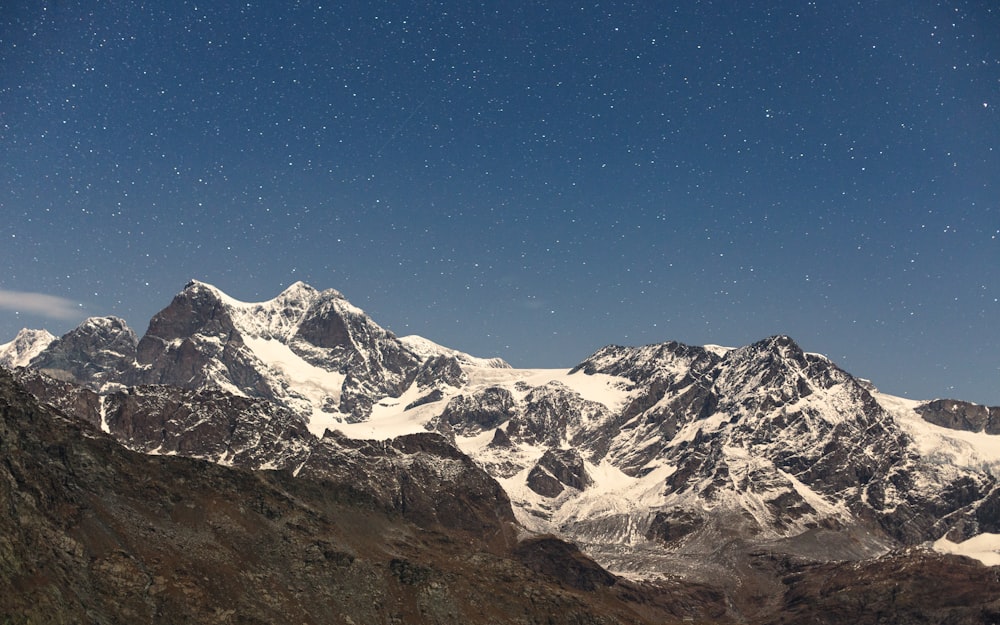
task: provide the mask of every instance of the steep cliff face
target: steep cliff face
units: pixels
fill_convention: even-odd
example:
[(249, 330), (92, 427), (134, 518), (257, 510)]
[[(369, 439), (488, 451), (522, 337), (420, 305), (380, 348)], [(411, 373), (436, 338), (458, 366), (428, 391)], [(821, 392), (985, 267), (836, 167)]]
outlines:
[(139, 342), (136, 352), (136, 368), (127, 382), (131, 384), (161, 384), (193, 389), (214, 387), (253, 397), (273, 397), (281, 389), (261, 373), (262, 365), (246, 345), (243, 334), (236, 328), (230, 305), (215, 289), (193, 281), (174, 298), (171, 304), (154, 316), (146, 333)]
[(974, 432), (983, 432), (993, 435), (1000, 435), (1000, 407), (989, 407), (961, 401), (953, 400), (939, 399), (920, 405), (916, 411), (929, 423), (952, 429)]

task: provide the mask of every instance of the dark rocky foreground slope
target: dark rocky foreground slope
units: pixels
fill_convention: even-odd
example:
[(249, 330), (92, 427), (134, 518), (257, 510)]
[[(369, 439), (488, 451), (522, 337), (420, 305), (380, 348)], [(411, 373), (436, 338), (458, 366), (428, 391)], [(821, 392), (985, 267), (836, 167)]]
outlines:
[[(386, 444), (325, 438), (297, 477), (290, 471), (245, 470), (182, 457), (132, 453), (93, 426), (38, 403), (5, 372), (0, 371), (0, 623), (1000, 623), (1000, 572), (967, 559), (907, 551), (870, 561), (832, 564), (795, 561), (760, 552), (747, 565), (746, 583), (739, 589), (667, 581), (657, 584), (633, 584), (610, 575), (568, 542), (542, 536), (516, 540), (508, 500), (478, 469), (436, 435), (408, 437)], [(463, 467), (478, 494), (411, 484), (428, 480), (434, 466)]]
[[(124, 448), (92, 427), (39, 404), (5, 372), (0, 370), (0, 623), (632, 623), (669, 622), (687, 599), (685, 593), (648, 592), (615, 579), (569, 545), (556, 540), (516, 542), (508, 503), (502, 496), (488, 505), (456, 501), (447, 522), (430, 515), (402, 492), (398, 500), (384, 500), (380, 492), (340, 474), (335, 465), (321, 477), (293, 477), (290, 472), (248, 471), (186, 458), (138, 454)], [(437, 451), (432, 436), (400, 442), (398, 453), (435, 455)], [(356, 464), (353, 469), (371, 474), (387, 465), (375, 446), (369, 446), (370, 466)]]

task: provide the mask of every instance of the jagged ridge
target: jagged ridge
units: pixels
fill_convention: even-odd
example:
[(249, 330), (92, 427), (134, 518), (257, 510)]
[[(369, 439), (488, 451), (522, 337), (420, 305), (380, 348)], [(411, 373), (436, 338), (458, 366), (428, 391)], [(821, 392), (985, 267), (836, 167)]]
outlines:
[[(994, 471), (1000, 460), (930, 423), (962, 427), (988, 437), (994, 422), (992, 412), (956, 402), (906, 403), (881, 395), (821, 355), (806, 353), (791, 338), (777, 335), (742, 348), (696, 347), (674, 342), (640, 347), (607, 346), (569, 371), (513, 370), (496, 361), (475, 358), (416, 337), (397, 339), (332, 290), (320, 292), (299, 282), (271, 301), (253, 304), (236, 301), (210, 285), (192, 281), (152, 322), (129, 363), (127, 333), (116, 323), (91, 323), (77, 333), (125, 346), (109, 350), (94, 342), (68, 340), (31, 361), (69, 380), (90, 384), (94, 397), (75, 396), (54, 383), (39, 383), (32, 391), (54, 403), (62, 402), (136, 449), (190, 455), (248, 467), (308, 467), (317, 441), (348, 440), (324, 430), (340, 430), (352, 436), (392, 436), (429, 429), (440, 432), (499, 480), (512, 499), (518, 520), (527, 528), (573, 538), (613, 569), (639, 578), (678, 573), (699, 580), (736, 575), (733, 564), (760, 547), (821, 559), (864, 558), (946, 536), (957, 542), (984, 532), (1000, 532), (1000, 497)], [(102, 325), (118, 331), (104, 334), (94, 330)]]

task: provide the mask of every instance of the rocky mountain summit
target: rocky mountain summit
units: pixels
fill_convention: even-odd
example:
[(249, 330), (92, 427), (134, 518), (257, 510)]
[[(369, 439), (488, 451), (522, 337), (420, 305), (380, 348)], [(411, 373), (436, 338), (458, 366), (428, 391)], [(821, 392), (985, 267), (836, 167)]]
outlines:
[(397, 395), (413, 380), (419, 360), (397, 338), (377, 325), (335, 290), (319, 291), (297, 282), (272, 301), (254, 305), (237, 302), (209, 285), (192, 281), (165, 309), (152, 318), (149, 328), (136, 347), (136, 366), (129, 383), (163, 384), (187, 388), (215, 387), (238, 394), (268, 399), (305, 414), (324, 413), (360, 421), (370, 412), (373, 397)]
[(94, 317), (88, 319), (75, 329), (48, 344), (46, 348), (30, 361), (32, 367), (53, 377), (70, 381), (86, 381), (95, 387), (121, 382), (130, 371), (135, 358), (137, 337), (122, 319), (115, 317)]
[(460, 364), (506, 368), (500, 359), (478, 359), (416, 337), (402, 340), (385, 330), (333, 289), (319, 291), (299, 281), (269, 302), (247, 303), (236, 301), (210, 285), (193, 280), (153, 319), (141, 339), (118, 317), (91, 318), (64, 336), (46, 343), (28, 331), (0, 349), (4, 364), (11, 367), (28, 365), (55, 378), (76, 383), (98, 392), (139, 385), (161, 385), (191, 390), (214, 389), (245, 397), (265, 399), (298, 413), (321, 436), (324, 424), (363, 421), (370, 415), (374, 401), (384, 396), (398, 396), (418, 378), (424, 386), (462, 382), (456, 377)]
[[(59, 339), (22, 335), (0, 349), (18, 384), (43, 402), (138, 453), (187, 457), (242, 470), (283, 472), (293, 479), (347, 485), (414, 524), (473, 535), (493, 549), (510, 549), (518, 532), (544, 553), (559, 554), (564, 570), (578, 570), (587, 587), (631, 583), (653, 593), (704, 593), (701, 608), (671, 612), (674, 617), (784, 622), (789, 595), (823, 606), (813, 574), (832, 579), (851, 566), (872, 576), (871, 589), (891, 570), (911, 581), (914, 590), (958, 561), (936, 552), (972, 553), (983, 563), (1000, 564), (999, 410), (954, 400), (914, 401), (884, 395), (821, 355), (804, 352), (790, 337), (774, 336), (744, 347), (691, 346), (673, 342), (637, 347), (607, 346), (569, 370), (513, 369), (499, 359), (476, 358), (417, 337), (395, 337), (333, 290), (320, 291), (298, 282), (267, 303), (238, 302), (211, 285), (193, 281), (153, 318), (141, 340), (118, 318), (93, 318)], [(971, 603), (980, 612), (954, 612), (957, 620), (993, 614), (992, 596)], [(969, 579), (995, 579), (996, 570), (968, 561)], [(856, 606), (850, 622), (865, 622), (865, 611)], [(866, 604), (899, 611), (875, 596)], [(551, 563), (527, 557), (543, 573)]]

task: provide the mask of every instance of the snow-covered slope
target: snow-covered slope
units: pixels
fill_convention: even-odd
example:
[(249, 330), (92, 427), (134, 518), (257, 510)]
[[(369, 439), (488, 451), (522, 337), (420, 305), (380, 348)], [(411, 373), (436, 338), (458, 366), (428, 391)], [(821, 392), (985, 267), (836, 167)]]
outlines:
[(13, 340), (0, 346), (0, 366), (12, 368), (27, 366), (29, 362), (51, 344), (57, 338), (46, 330), (22, 329)]
[[(928, 403), (916, 401), (875, 392), (874, 396), (885, 409), (891, 413), (909, 438), (913, 447), (924, 462), (935, 465), (941, 473), (952, 474), (968, 471), (996, 478), (1000, 477), (1000, 436), (979, 432), (952, 429), (930, 423), (921, 416), (920, 409)], [(1000, 565), (1000, 533), (995, 522), (986, 524), (988, 529), (999, 533), (967, 531), (963, 533), (942, 531), (939, 539), (933, 542), (933, 548), (942, 553), (949, 553), (969, 556), (991, 566)]]
[(948, 428), (933, 424), (921, 417), (918, 409), (927, 403), (874, 392), (874, 396), (883, 407), (893, 415), (899, 425), (909, 437), (921, 457), (927, 462), (985, 472), (995, 476), (1000, 476), (1000, 436), (988, 434), (984, 432), (973, 432)]
[(955, 543), (944, 537), (934, 542), (933, 546), (936, 551), (943, 553), (961, 555), (975, 559), (988, 566), (1000, 566), (1000, 534), (990, 533), (983, 533), (959, 543)]

